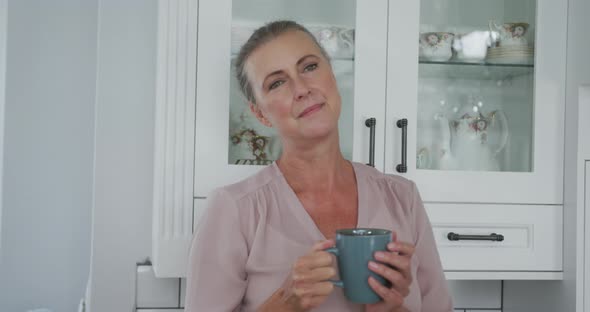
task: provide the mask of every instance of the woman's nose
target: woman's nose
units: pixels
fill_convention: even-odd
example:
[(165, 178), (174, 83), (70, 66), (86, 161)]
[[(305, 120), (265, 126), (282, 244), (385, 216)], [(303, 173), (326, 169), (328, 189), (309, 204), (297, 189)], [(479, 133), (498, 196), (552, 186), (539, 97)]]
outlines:
[(294, 79), (293, 80), (293, 86), (294, 96), (296, 100), (301, 100), (305, 98), (310, 94), (311, 90), (304, 79), (298, 77)]

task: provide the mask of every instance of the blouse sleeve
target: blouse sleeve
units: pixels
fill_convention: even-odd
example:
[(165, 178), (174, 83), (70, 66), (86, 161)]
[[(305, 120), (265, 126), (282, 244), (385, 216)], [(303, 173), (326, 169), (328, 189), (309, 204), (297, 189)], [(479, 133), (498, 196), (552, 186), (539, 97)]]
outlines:
[(194, 235), (190, 250), (187, 278), (185, 312), (210, 311), (238, 311), (247, 286), (245, 267), (248, 255), (247, 243), (241, 228), (238, 208), (236, 203), (226, 191), (219, 189), (209, 197), (207, 208)]
[(416, 185), (413, 182), (413, 202), (412, 206), (414, 211), (416, 236), (414, 257), (417, 257), (418, 263), (416, 278), (421, 292), (422, 306), (422, 311), (443, 312), (453, 311), (453, 306), (446, 279), (442, 267), (430, 222), (427, 215)]

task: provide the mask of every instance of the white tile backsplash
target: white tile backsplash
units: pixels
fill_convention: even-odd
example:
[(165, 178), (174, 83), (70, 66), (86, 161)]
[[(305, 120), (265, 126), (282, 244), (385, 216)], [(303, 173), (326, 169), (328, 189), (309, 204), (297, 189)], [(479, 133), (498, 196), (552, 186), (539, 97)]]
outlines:
[(136, 296), (136, 308), (179, 308), (180, 286), (180, 278), (156, 278), (151, 265), (137, 265)]

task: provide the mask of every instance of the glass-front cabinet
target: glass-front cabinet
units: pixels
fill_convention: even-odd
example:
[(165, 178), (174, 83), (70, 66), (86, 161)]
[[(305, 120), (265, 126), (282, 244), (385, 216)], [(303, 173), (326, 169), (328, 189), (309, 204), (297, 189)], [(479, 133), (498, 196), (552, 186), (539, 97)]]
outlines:
[(295, 20), (308, 28), (328, 52), (342, 98), (342, 110), (339, 127), (341, 145), (345, 158), (371, 164), (385, 173), (405, 176), (417, 182), (425, 202), (448, 202), (532, 204), (562, 204), (564, 111), (567, 8), (561, 1), (541, 0), (432, 0), (410, 1), (311, 0), (299, 1), (275, 0), (200, 0), (198, 11), (198, 25), (194, 196), (205, 197), (215, 187), (235, 182), (250, 175), (279, 158), (281, 147), (274, 129), (261, 125), (252, 115), (234, 76), (235, 56), (254, 29), (270, 21), (281, 19)]
[(540, 0), (422, 0), (389, 4), (387, 104), (385, 173), (407, 176), (418, 184), (424, 200), (434, 202), (562, 204), (565, 71), (566, 41), (566, 6), (560, 1)]
[(384, 142), (384, 119), (373, 122), (371, 118), (383, 117), (385, 113), (387, 30), (388, 0), (365, 1), (353, 0), (305, 0), (301, 1), (273, 0), (199, 0), (198, 30), (196, 109), (195, 172), (195, 197), (205, 197), (215, 187), (235, 182), (253, 173), (276, 160), (281, 152), (281, 145), (274, 130), (263, 125), (251, 114), (247, 101), (241, 94), (234, 72), (235, 59), (240, 48), (256, 28), (270, 21), (284, 19), (293, 20), (307, 27), (330, 56), (332, 66), (342, 98), (342, 107), (339, 126), (341, 148), (345, 157), (355, 161), (377, 164), (378, 169), (383, 170), (384, 145), (372, 142)]

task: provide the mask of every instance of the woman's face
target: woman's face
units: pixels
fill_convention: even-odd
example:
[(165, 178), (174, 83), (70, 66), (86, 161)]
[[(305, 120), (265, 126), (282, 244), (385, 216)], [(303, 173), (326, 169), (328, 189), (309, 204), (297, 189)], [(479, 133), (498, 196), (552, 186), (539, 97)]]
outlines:
[(288, 140), (298, 141), (320, 139), (336, 132), (341, 108), (341, 99), (329, 61), (322, 55), (320, 50), (306, 33), (299, 31), (289, 31), (257, 48), (246, 61), (245, 70), (253, 91), (256, 104), (250, 103), (251, 110), (263, 124), (276, 128), (283, 141)]

